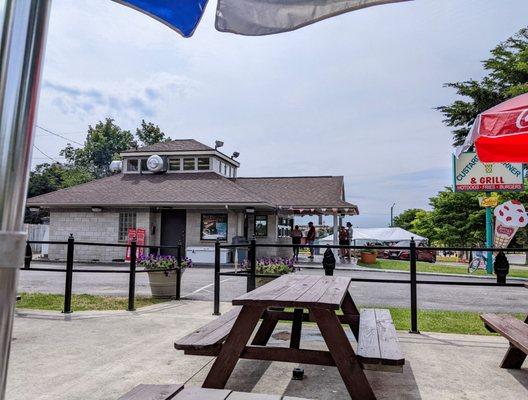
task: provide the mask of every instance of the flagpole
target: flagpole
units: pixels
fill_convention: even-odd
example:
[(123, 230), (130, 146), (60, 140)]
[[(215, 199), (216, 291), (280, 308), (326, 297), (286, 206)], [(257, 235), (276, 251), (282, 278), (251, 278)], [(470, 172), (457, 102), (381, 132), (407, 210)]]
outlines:
[(0, 400), (5, 399), (6, 384), (16, 295), (18, 270), (23, 264), (25, 244), (25, 235), (23, 231), (23, 222), (30, 160), (38, 102), (39, 86), (44, 54), (45, 41), (51, 0), (0, 0), (1, 35), (0, 40), (0, 279)]

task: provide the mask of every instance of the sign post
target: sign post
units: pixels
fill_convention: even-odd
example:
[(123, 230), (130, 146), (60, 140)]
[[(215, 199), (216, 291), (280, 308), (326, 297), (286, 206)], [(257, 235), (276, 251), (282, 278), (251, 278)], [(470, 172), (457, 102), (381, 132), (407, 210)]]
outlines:
[[(486, 208), (486, 247), (493, 248), (493, 209), (496, 205), (496, 198), (491, 197), (491, 192), (512, 191), (520, 191), (524, 190), (523, 171), (523, 163), (484, 163), (479, 160), (477, 154), (473, 152), (461, 153), (458, 158), (453, 155), (453, 169), (454, 175), (453, 186), (453, 190), (466, 192), (470, 191), (477, 192), (485, 192), (485, 197), (482, 198), (481, 205)], [(486, 270), (488, 274), (493, 274), (493, 266), (492, 251), (487, 252)]]

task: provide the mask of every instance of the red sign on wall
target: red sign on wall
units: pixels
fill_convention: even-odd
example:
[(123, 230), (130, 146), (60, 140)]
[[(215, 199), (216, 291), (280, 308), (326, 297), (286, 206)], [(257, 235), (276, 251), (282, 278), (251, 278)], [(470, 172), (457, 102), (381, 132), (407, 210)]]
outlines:
[[(133, 228), (129, 228), (128, 233), (128, 246), (126, 249), (126, 253), (125, 260), (130, 261), (131, 250), (130, 246), (132, 241), (135, 239), (138, 246), (145, 246), (145, 241), (146, 233), (145, 229), (139, 228), (135, 229)], [(144, 254), (144, 247), (137, 247), (136, 257), (138, 258)]]

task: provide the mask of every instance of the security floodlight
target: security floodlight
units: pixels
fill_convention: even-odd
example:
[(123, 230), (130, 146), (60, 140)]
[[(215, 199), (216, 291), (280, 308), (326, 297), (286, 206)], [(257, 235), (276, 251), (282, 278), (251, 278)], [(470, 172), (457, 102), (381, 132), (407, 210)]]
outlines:
[(233, 153), (231, 158), (238, 158), (240, 155), (240, 153), (236, 151), (234, 152)]
[(224, 142), (219, 140), (216, 140), (215, 143), (215, 150), (216, 150), (224, 145)]

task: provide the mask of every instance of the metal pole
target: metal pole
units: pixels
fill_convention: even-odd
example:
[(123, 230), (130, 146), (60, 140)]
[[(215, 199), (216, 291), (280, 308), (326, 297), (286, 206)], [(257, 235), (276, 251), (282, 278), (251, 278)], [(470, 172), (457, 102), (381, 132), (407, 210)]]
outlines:
[(135, 311), (135, 285), (136, 271), (137, 249), (137, 242), (135, 238), (131, 241), (130, 250), (130, 260), (129, 267), (130, 265), (129, 280), (129, 284), (128, 305), (128, 311)]
[(417, 314), (417, 287), (416, 264), (416, 243), (412, 237), (410, 244), (410, 279), (411, 281), (410, 285), (411, 293), (410, 291), (411, 301), (411, 328), (410, 333), (419, 333), (418, 329)]
[(253, 291), (255, 289), (256, 285), (256, 276), (255, 278), (256, 270), (256, 240), (254, 237), (250, 242), (250, 252), (249, 256), (250, 266), (250, 271), (249, 275), (247, 279), (247, 292)]
[(213, 315), (220, 315), (220, 242), (217, 240), (215, 243), (215, 265), (214, 269), (215, 273), (214, 278), (214, 310)]
[(23, 219), (31, 152), (38, 100), (39, 87), (50, 4), (51, 0), (29, 0), (23, 1), (5, 0), (0, 3), (1, 34), (0, 39), (0, 166), (0, 244), (0, 400), (4, 400), (15, 304), (18, 268), (23, 265), (24, 257), (25, 235), (23, 231)]
[(74, 238), (71, 233), (67, 243), (67, 255), (66, 266), (65, 287), (64, 304), (63, 313), (72, 313), (71, 306), (72, 289), (73, 271), (74, 249)]
[(393, 227), (394, 225), (393, 211), (396, 204), (397, 203), (393, 203), (393, 204), (390, 209), (390, 227)]
[(180, 301), (181, 293), (181, 278), (182, 256), (182, 247), (181, 243), (178, 244), (177, 253), (177, 264), (176, 277), (175, 299)]
[[(493, 247), (493, 222), (492, 207), (486, 207), (486, 247), (490, 248)], [(487, 274), (493, 274), (493, 261), (492, 252), (487, 252), (486, 268)], [(486, 191), (486, 197), (490, 197), (491, 193)]]

